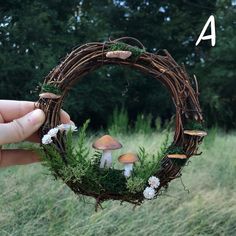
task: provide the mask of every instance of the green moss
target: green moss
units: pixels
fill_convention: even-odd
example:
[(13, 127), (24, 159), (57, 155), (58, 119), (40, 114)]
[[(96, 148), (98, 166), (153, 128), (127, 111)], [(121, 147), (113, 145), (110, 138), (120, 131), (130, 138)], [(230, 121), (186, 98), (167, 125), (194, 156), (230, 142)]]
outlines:
[(142, 179), (144, 178), (136, 177), (132, 177), (134, 178), (129, 178), (127, 181), (127, 186), (128, 190), (132, 193), (142, 192), (144, 190), (146, 183), (147, 185), (147, 180)]
[(167, 149), (166, 154), (185, 154), (183, 147), (175, 146), (171, 146)]
[(135, 46), (132, 46), (128, 44), (122, 42), (119, 42), (112, 44), (108, 46), (109, 50), (113, 51), (124, 50), (132, 52), (131, 59), (135, 59), (139, 57), (140, 55), (146, 51), (145, 49), (141, 49)]
[(53, 93), (57, 95), (61, 95), (61, 90), (57, 87), (55, 85), (49, 84), (41, 84), (41, 92), (49, 92)]
[(202, 123), (200, 123), (194, 120), (188, 120), (185, 125), (184, 128), (186, 130), (202, 130), (204, 131), (205, 129)]
[(70, 130), (64, 137), (65, 154), (63, 159), (60, 154), (54, 143), (46, 145), (42, 148), (38, 150), (39, 153), (42, 157), (43, 165), (47, 166), (53, 175), (61, 178), (66, 182), (74, 182), (78, 188), (87, 192), (99, 194), (105, 193), (126, 195), (135, 194), (143, 191), (147, 184), (149, 177), (154, 175), (160, 167), (160, 162), (167, 150), (168, 138), (167, 138), (162, 146), (160, 151), (155, 154), (150, 154), (142, 147), (139, 148), (138, 155), (139, 160), (135, 165), (131, 177), (127, 178), (124, 175), (123, 170), (113, 169), (101, 169), (99, 166), (102, 154), (103, 153), (97, 151), (92, 154), (87, 144), (86, 130), (90, 121), (86, 121), (86, 123), (79, 129), (77, 145), (74, 145), (72, 133)]

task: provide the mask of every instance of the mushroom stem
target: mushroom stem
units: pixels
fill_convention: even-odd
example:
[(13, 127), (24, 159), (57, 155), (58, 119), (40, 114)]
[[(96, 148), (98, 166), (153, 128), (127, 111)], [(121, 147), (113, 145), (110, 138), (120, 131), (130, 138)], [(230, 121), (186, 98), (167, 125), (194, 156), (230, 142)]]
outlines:
[(106, 168), (104, 167), (110, 168), (112, 165), (112, 157), (111, 150), (104, 150), (102, 156), (100, 163), (100, 168)]
[(124, 176), (126, 177), (130, 177), (131, 175), (131, 173), (133, 169), (133, 163), (128, 163), (124, 165)]

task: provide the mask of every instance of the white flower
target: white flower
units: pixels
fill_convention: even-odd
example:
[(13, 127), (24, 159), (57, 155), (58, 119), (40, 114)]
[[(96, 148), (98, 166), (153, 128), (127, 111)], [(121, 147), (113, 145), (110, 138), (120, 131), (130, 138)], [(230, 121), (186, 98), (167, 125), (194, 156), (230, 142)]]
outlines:
[(154, 198), (156, 192), (155, 192), (154, 188), (150, 187), (146, 187), (144, 191), (143, 190), (143, 194), (146, 199), (150, 199)]
[(149, 185), (153, 188), (158, 188), (160, 184), (160, 182), (159, 178), (155, 177), (156, 176), (151, 176), (148, 181)]
[(52, 137), (56, 137), (57, 134), (59, 130), (58, 128), (53, 128), (48, 131), (48, 135), (50, 135)]
[(67, 131), (71, 130), (73, 132), (77, 131), (77, 127), (75, 125), (71, 124), (62, 124), (56, 127), (61, 131)]
[(42, 140), (42, 144), (50, 144), (52, 141), (51, 136), (47, 134), (43, 136)]

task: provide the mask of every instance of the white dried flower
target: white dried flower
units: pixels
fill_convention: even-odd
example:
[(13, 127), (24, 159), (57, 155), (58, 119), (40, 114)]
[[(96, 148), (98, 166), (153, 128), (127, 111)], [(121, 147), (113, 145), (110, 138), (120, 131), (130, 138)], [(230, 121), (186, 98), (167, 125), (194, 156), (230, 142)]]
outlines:
[(156, 176), (151, 176), (148, 181), (149, 185), (153, 188), (158, 188), (160, 186), (160, 182), (159, 178), (155, 177)]
[(50, 135), (47, 134), (43, 136), (42, 140), (42, 144), (48, 144), (52, 143), (52, 140)]
[(150, 199), (154, 198), (156, 192), (155, 192), (154, 188), (150, 187), (146, 187), (144, 191), (143, 190), (143, 194), (146, 199)]
[(58, 128), (53, 128), (49, 130), (47, 134), (51, 136), (52, 137), (56, 137), (57, 134), (59, 130)]
[(62, 124), (56, 127), (61, 131), (67, 131), (71, 130), (73, 132), (77, 131), (77, 127), (75, 125), (71, 124)]

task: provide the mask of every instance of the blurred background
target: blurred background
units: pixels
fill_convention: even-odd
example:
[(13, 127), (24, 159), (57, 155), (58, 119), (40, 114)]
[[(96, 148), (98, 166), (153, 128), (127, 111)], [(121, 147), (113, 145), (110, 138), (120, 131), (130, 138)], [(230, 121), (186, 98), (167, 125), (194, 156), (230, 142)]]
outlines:
[[(35, 1), (23, 0), (0, 1), (0, 99), (38, 100), (38, 91), (34, 90), (52, 68), (56, 66), (74, 47), (88, 42), (101, 41), (127, 36), (135, 37), (141, 41), (149, 52), (156, 52), (160, 49), (167, 49), (179, 64), (184, 63), (191, 78), (195, 74), (198, 79), (201, 93), (200, 98), (206, 121), (208, 126), (218, 126), (228, 130), (236, 127), (236, 72), (235, 68), (236, 60), (236, 1), (218, 0), (204, 0), (190, 1), (180, 0), (170, 1), (128, 0), (124, 1), (114, 0), (97, 1), (93, 0), (77, 1), (55, 0), (39, 0)], [(106, 66), (90, 74), (73, 88), (63, 107), (68, 110), (77, 125), (81, 124), (85, 119), (91, 118), (91, 128), (96, 129), (108, 126), (115, 108), (119, 111), (127, 113), (129, 126), (134, 126), (139, 116), (143, 115), (149, 119), (152, 127), (155, 127), (155, 119), (160, 120), (162, 126), (174, 113), (171, 99), (165, 88), (158, 81), (132, 70), (117, 66)], [(207, 20), (212, 13), (215, 17), (216, 23), (216, 46), (212, 48), (210, 40), (202, 41), (196, 48), (195, 44)]]
[[(235, 132), (236, 124), (236, 0), (222, 0), (162, 0), (158, 1), (144, 0), (91, 0), (77, 1), (55, 0), (0, 0), (0, 99), (37, 100), (39, 91), (35, 89), (48, 73), (54, 67), (76, 46), (95, 41), (104, 41), (125, 36), (137, 37), (146, 47), (147, 51), (156, 52), (161, 49), (167, 49), (179, 64), (184, 64), (190, 76), (196, 75), (199, 82), (201, 104), (208, 129), (208, 135), (199, 149), (204, 153), (200, 156), (192, 157), (183, 171), (183, 176), (171, 182), (168, 190), (155, 200), (146, 202), (133, 210), (133, 205), (110, 201), (103, 204), (104, 210), (94, 211), (94, 199), (75, 196), (71, 190), (60, 181), (55, 181), (45, 167), (37, 164), (0, 169), (0, 236), (19, 235), (46, 236), (70, 235), (87, 236), (123, 236), (178, 235), (192, 236), (201, 235), (234, 236), (236, 231), (236, 136)], [(156, 153), (165, 139), (165, 128), (169, 126), (171, 117), (175, 112), (170, 96), (162, 84), (136, 71), (118, 66), (107, 66), (91, 73), (73, 88), (65, 102), (64, 107), (79, 127), (88, 118), (92, 119), (87, 146), (91, 144), (101, 133), (108, 132), (123, 143), (125, 151), (137, 151), (138, 146), (144, 146), (151, 153)], [(202, 41), (196, 48), (195, 44), (208, 18), (212, 13), (215, 17), (216, 25), (216, 46), (212, 48), (210, 40)]]

